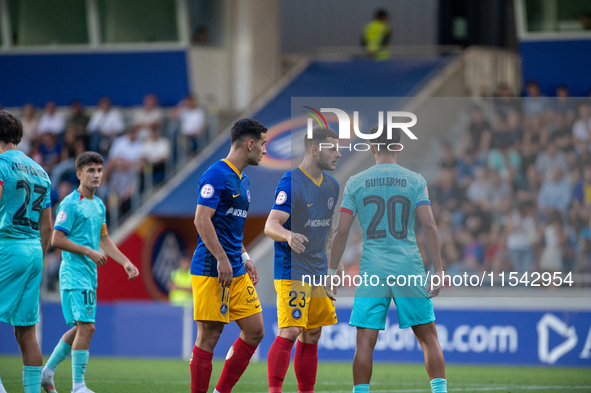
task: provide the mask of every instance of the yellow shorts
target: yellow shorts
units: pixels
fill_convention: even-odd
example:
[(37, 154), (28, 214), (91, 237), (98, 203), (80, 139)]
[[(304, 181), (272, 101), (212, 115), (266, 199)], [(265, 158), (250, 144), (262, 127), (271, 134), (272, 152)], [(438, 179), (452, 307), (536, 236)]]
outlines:
[(225, 323), (235, 320), (239, 320), (261, 312), (261, 306), (254, 286), (252, 283), (248, 274), (237, 277), (234, 277), (230, 288), (223, 288), (218, 281), (218, 277), (192, 275), (193, 302), (194, 304), (194, 319), (197, 321), (217, 321)]
[(299, 280), (279, 279), (274, 281), (275, 287), (277, 294), (277, 304), (278, 322), (279, 328), (294, 327), (302, 327), (306, 330), (336, 324), (337, 320), (336, 312), (334, 302), (327, 297), (323, 287), (304, 284)]

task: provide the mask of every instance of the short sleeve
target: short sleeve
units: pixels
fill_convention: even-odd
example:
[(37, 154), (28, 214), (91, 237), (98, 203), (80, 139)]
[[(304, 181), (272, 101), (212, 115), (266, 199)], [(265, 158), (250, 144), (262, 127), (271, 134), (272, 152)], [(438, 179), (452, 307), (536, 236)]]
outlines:
[(427, 184), (425, 180), (421, 175), (420, 177), (415, 201), (416, 199), (415, 207), (417, 207), (426, 204), (431, 205), (429, 198), (428, 188)]
[(200, 181), (198, 204), (206, 206), (211, 208), (216, 209), (220, 201), (222, 193), (225, 189), (225, 176), (219, 170), (208, 170), (202, 177)]
[(49, 182), (45, 193), (43, 205), (44, 208), (50, 208), (51, 206), (51, 186), (50, 188), (51, 183)]
[(280, 181), (275, 192), (275, 200), (272, 210), (279, 210), (291, 214), (291, 177), (284, 176)]
[(348, 213), (355, 217), (357, 213), (357, 209), (355, 201), (355, 197), (353, 191), (353, 187), (351, 183), (351, 178), (346, 184), (344, 190), (343, 196), (343, 200), (340, 208), (340, 212)]
[(68, 236), (74, 224), (76, 215), (76, 206), (71, 203), (60, 204), (57, 213), (54, 228), (63, 232)]

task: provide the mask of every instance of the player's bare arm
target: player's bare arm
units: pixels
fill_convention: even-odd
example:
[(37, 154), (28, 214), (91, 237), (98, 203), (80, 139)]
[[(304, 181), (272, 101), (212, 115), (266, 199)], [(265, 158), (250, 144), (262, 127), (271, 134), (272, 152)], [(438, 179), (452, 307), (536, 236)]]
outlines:
[(62, 250), (78, 254), (87, 256), (95, 263), (100, 266), (107, 262), (107, 258), (104, 254), (87, 247), (76, 244), (66, 237), (66, 233), (58, 229), (53, 232), (51, 239), (51, 245)]
[(39, 220), (40, 236), (43, 255), (43, 258), (45, 258), (46, 253), (51, 237), (52, 227), (53, 229), (52, 218), (51, 207), (49, 207), (44, 209), (40, 215)]
[[(416, 214), (421, 224), (425, 240), (430, 257), (434, 267), (434, 275), (440, 275), (443, 270), (441, 257), (440, 242), (437, 227), (431, 206), (427, 204), (416, 207)], [(441, 286), (433, 287), (432, 284), (429, 288), (429, 297), (431, 298), (436, 296), (440, 293)]]
[(125, 270), (128, 275), (128, 280), (131, 280), (139, 276), (139, 271), (135, 265), (123, 254), (113, 242), (110, 238), (108, 234), (102, 234), (100, 240), (100, 246), (106, 253), (110, 257), (122, 266), (123, 266)]
[(279, 210), (272, 209), (268, 217), (265, 226), (264, 233), (269, 237), (275, 241), (282, 242), (287, 242), (293, 251), (299, 254), (306, 250), (304, 243), (309, 241), (304, 235), (295, 233), (283, 227), (285, 223), (290, 216), (290, 214)]
[(228, 287), (231, 285), (233, 278), (233, 270), (230, 262), (223, 248), (220, 243), (211, 220), (216, 210), (212, 208), (202, 205), (198, 205), (196, 211), (194, 222), (196, 229), (208, 250), (212, 253), (217, 260), (218, 280), (221, 285)]
[[(245, 269), (246, 269), (253, 284), (256, 288), (256, 286), (259, 280), (259, 275), (257, 270), (254, 264), (251, 259), (248, 259), (244, 260)], [(242, 247), (242, 252), (244, 256), (245, 252), (248, 255), (244, 245)]]

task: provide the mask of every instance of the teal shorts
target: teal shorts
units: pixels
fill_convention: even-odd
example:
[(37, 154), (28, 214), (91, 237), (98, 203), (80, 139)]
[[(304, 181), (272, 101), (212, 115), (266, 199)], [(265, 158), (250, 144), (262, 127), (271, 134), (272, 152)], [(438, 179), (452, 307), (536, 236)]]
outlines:
[(94, 323), (96, 314), (96, 291), (93, 289), (73, 289), (69, 290), (61, 290), (61, 300), (64, 317), (67, 324), (71, 326), (76, 326), (76, 322)]
[(30, 326), (39, 323), (39, 301), (43, 262), (43, 258), (40, 240), (33, 239), (29, 240), (5, 239), (0, 239), (0, 321), (16, 326)]
[[(379, 287), (365, 287), (361, 286), (357, 288), (349, 324), (357, 327), (381, 330), (385, 329), (388, 312), (391, 301), (394, 300), (397, 312), (399, 325), (401, 329), (413, 326), (425, 324), (435, 321), (433, 306), (425, 288), (418, 286), (407, 286), (402, 288), (395, 286), (389, 286), (384, 282), (380, 281)], [(384, 286), (380, 286), (383, 282)]]

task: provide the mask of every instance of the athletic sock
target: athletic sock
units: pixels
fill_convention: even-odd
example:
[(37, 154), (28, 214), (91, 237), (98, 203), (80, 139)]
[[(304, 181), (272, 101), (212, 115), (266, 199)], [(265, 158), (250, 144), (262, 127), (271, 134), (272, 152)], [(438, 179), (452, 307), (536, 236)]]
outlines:
[(62, 340), (60, 339), (58, 343), (54, 349), (43, 370), (43, 376), (48, 377), (53, 377), (55, 371), (60, 363), (68, 357), (72, 351), (72, 347)]
[(291, 356), (291, 352), (294, 342), (293, 342), (286, 338), (277, 336), (270, 349), (267, 357), (268, 369), (268, 373), (269, 393), (279, 393), (281, 391), (285, 376), (289, 366)]
[(316, 380), (318, 359), (317, 350), (317, 344), (302, 343), (302, 341), (298, 340), (296, 347), (294, 359), (294, 367), (296, 376), (298, 383), (298, 392), (300, 393), (313, 392)]
[(208, 391), (212, 370), (212, 361), (213, 353), (202, 350), (195, 345), (193, 349), (190, 363), (191, 381), (191, 393), (204, 393)]
[(86, 371), (87, 366), (89, 357), (89, 350), (72, 350), (72, 367), (73, 389), (74, 391), (83, 386), (85, 386), (84, 381), (84, 375)]
[(447, 383), (446, 379), (440, 378), (436, 378), (432, 380), (431, 379), (430, 384), (432, 393), (447, 393)]
[(0, 377), (0, 393), (7, 393), (3, 386), (1, 379)]
[(353, 393), (369, 393), (370, 390), (369, 385), (370, 384), (360, 384), (358, 385), (354, 385), (353, 389)]
[(216, 386), (216, 390), (221, 393), (230, 393), (232, 389), (239, 379), (247, 367), (252, 356), (255, 352), (257, 346), (251, 345), (245, 342), (239, 337), (234, 343), (228, 352), (220, 378)]
[(41, 389), (41, 380), (42, 366), (23, 366), (23, 370), (22, 379), (25, 393), (39, 393)]

